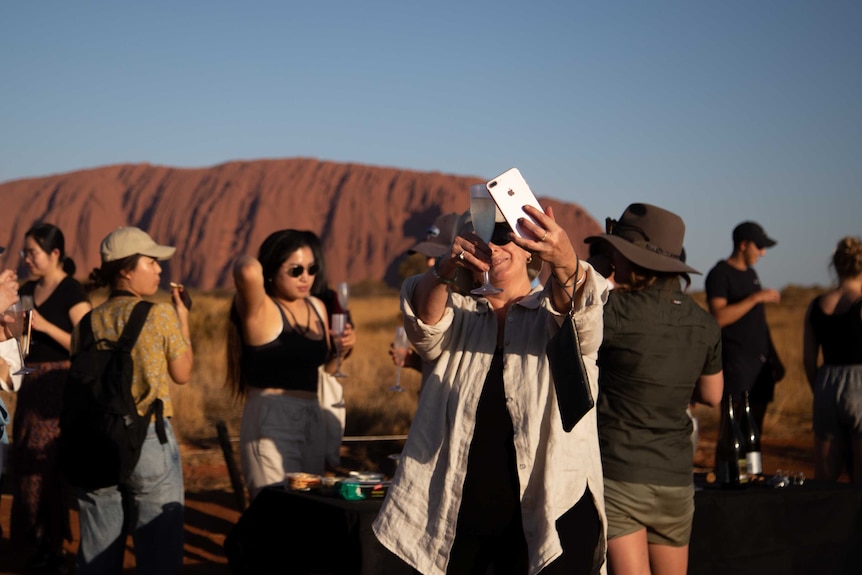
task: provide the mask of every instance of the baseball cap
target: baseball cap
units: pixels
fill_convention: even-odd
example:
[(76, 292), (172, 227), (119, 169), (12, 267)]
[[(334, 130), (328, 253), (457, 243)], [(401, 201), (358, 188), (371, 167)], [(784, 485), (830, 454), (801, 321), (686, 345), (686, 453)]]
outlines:
[(175, 247), (159, 245), (144, 231), (135, 227), (120, 227), (106, 236), (101, 243), (100, 248), (101, 259), (103, 263), (115, 261), (138, 254), (162, 260), (166, 260), (172, 257), (176, 251)]
[(426, 257), (433, 258), (441, 257), (449, 251), (450, 247), (463, 223), (464, 214), (453, 212), (440, 215), (435, 220), (432, 226), (427, 229), (425, 239), (413, 246), (408, 252), (408, 254), (419, 253)]
[(744, 241), (751, 241), (760, 249), (769, 248), (776, 245), (776, 241), (766, 235), (765, 231), (757, 222), (747, 221), (736, 226), (733, 231), (732, 237), (734, 244)]

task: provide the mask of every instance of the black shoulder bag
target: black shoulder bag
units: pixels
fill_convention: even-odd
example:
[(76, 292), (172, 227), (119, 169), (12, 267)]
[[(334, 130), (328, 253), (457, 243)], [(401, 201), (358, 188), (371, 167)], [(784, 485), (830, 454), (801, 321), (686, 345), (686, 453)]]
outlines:
[[(595, 404), (590, 387), (587, 371), (583, 360), (575, 318), (575, 295), (578, 285), (574, 285), (571, 306), (558, 332), (547, 343), (547, 353), (564, 430), (569, 433), (581, 419)], [(577, 269), (574, 281), (577, 281)]]

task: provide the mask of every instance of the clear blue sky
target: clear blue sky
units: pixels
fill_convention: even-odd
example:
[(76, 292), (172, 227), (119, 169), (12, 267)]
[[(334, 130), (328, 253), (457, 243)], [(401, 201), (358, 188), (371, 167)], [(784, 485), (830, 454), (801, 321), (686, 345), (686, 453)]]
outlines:
[(0, 9), (0, 182), (123, 162), (142, 162), (183, 167), (207, 166), (235, 159), (302, 157), (492, 178), (513, 165), (521, 170), (536, 193), (578, 203), (601, 222), (639, 200), (678, 212), (686, 220), (689, 262), (705, 273), (731, 250), (730, 230), (746, 218), (760, 222), (778, 243), (756, 267), (765, 286), (830, 284), (830, 254), (840, 236), (862, 233), (862, 1), (592, 2), (403, 2), (228, 2), (224, 1), (126, 2), (5, 2)]

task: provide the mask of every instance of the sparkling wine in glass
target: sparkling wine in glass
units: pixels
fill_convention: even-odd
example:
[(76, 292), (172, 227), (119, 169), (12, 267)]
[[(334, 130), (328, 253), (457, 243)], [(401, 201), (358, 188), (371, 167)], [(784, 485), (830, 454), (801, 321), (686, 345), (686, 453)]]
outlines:
[[(470, 186), (470, 212), (474, 231), (486, 244), (490, 242), (495, 227), (496, 204), (483, 183)], [(483, 271), (483, 285), (470, 291), (473, 295), (488, 295), (502, 293), (501, 289), (490, 284), (489, 277), (489, 271)]]
[(19, 301), (13, 304), (6, 312), (12, 315), (15, 320), (8, 326), (18, 345), (21, 367), (12, 375), (24, 375), (35, 372), (35, 370), (26, 366), (24, 361), (25, 355), (25, 346), (29, 346), (31, 319), (32, 309), (24, 309), (23, 302)]
[(342, 339), (346, 324), (347, 314), (343, 313), (332, 314), (331, 323), (331, 331), (337, 352), (337, 366), (336, 373), (333, 374), (334, 377), (341, 378), (347, 377), (347, 374), (341, 373), (342, 349)]
[(404, 327), (397, 327), (395, 331), (395, 336), (393, 346), (397, 368), (395, 385), (389, 387), (390, 391), (402, 392), (407, 390), (400, 385), (402, 366), (403, 368), (409, 347), (409, 342)]
[(341, 311), (346, 313), (348, 312), (349, 294), (349, 286), (347, 282), (341, 282), (337, 284), (336, 290), (337, 300), (340, 307)]

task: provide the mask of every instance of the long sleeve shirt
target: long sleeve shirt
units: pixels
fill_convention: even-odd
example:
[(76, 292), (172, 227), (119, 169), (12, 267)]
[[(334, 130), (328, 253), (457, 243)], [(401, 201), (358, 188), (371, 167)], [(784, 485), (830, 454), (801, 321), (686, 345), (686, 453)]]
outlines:
[[(381, 543), (424, 575), (444, 575), (455, 535), (479, 397), (496, 348), (498, 321), (487, 300), (450, 293), (443, 317), (435, 326), (422, 323), (410, 305), (420, 275), (403, 282), (401, 305), (407, 335), (423, 359), (433, 362), (433, 370), (425, 381), (418, 407), (392, 484), (373, 528)], [(569, 433), (564, 432), (546, 352), (547, 341), (557, 332), (565, 316), (554, 310), (550, 300), (550, 289), (537, 289), (510, 307), (505, 320), (503, 380), (507, 406), (513, 425), (522, 518), (529, 556), (529, 574), (535, 574), (563, 553), (554, 522), (576, 504), (588, 487), (604, 526), (603, 480), (595, 409), (590, 410)], [(587, 264), (587, 280), (576, 301), (575, 317), (593, 397), (598, 395), (597, 353), (603, 334), (603, 305), (607, 297), (607, 282)], [(605, 538), (601, 536), (595, 572), (604, 571)]]

